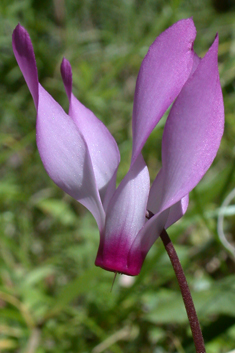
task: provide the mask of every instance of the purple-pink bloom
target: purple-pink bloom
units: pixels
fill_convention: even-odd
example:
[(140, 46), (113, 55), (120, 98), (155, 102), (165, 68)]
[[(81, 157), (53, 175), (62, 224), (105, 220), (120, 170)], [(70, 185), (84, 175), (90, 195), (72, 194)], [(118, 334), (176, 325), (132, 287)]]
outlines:
[[(182, 217), (188, 207), (188, 194), (196, 186), (208, 169), (216, 155), (223, 132), (224, 118), (223, 100), (218, 71), (218, 36), (202, 60), (194, 53), (193, 44), (197, 32), (191, 18), (176, 23), (158, 36), (150, 48), (142, 63), (137, 79), (133, 111), (133, 145), (131, 165), (127, 174), (116, 190), (116, 174), (120, 159), (119, 151), (116, 142), (105, 126), (94, 114), (75, 98), (72, 92), (72, 70), (69, 62), (64, 58), (61, 65), (61, 73), (70, 105), (68, 115), (61, 107), (38, 82), (38, 75), (33, 47), (28, 32), (19, 24), (13, 32), (13, 48), (16, 59), (32, 95), (37, 112), (36, 135), (38, 149), (44, 166), (51, 179), (63, 190), (85, 206), (93, 215), (98, 225), (100, 233), (100, 243), (95, 264), (109, 271), (119, 272), (136, 276), (140, 271), (147, 253), (164, 228), (168, 227)], [(148, 170), (141, 153), (143, 147), (150, 134), (165, 112), (173, 102), (164, 130), (162, 141), (162, 167), (151, 187)], [(155, 214), (150, 220), (146, 219), (147, 209)]]

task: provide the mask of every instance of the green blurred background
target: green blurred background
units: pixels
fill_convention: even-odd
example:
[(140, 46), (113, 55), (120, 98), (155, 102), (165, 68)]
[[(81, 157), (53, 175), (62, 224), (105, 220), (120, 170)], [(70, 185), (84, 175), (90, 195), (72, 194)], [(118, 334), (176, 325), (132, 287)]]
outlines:
[[(28, 31), (34, 46), (41, 83), (64, 108), (69, 109), (60, 74), (60, 65), (63, 55), (70, 61), (74, 72), (74, 94), (104, 122), (118, 142), (122, 159), (118, 174), (119, 182), (129, 168), (131, 145), (131, 117), (135, 82), (141, 62), (150, 45), (159, 33), (178, 20), (192, 16), (198, 31), (194, 48), (199, 55), (204, 55), (218, 31), (220, 36), (219, 57), (219, 66), (225, 103), (226, 118), (225, 131), (220, 149), (212, 167), (197, 187), (190, 195), (190, 206), (185, 216), (169, 230), (190, 284), (203, 331), (208, 353), (225, 353), (235, 348), (235, 266), (234, 259), (221, 244), (217, 232), (217, 220), (218, 210), (225, 197), (235, 186), (235, 148), (235, 10), (234, 1), (184, 0), (99, 0), (40, 0), (0, 0), (0, 176), (0, 352), (50, 353), (98, 353), (102, 352), (121, 353), (141, 352), (146, 353), (190, 353), (194, 351), (188, 323), (176, 280), (160, 239), (156, 242), (148, 255), (141, 273), (134, 281), (125, 282), (126, 277), (118, 276), (111, 294), (112, 274), (94, 266), (99, 237), (97, 227), (93, 218), (85, 209), (54, 185), (43, 168), (35, 143), (35, 110), (32, 99), (13, 55), (11, 44), (12, 31), (19, 21)], [(164, 118), (151, 135), (143, 151), (153, 181), (161, 164), (161, 139), (164, 123)], [(225, 231), (232, 239), (235, 229), (234, 216), (225, 221)], [(235, 215), (234, 208), (230, 208), (230, 214)]]

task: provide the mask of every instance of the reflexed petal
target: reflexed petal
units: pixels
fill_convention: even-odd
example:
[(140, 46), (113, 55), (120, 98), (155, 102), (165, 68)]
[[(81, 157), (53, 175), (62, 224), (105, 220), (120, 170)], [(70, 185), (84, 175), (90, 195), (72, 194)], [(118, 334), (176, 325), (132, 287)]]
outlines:
[(83, 137), (78, 130), (75, 124), (72, 120), (63, 110), (60, 106), (40, 85), (39, 90), (39, 100), (36, 129), (37, 136), (37, 145), (44, 166), (51, 179), (62, 189), (89, 209), (95, 218), (101, 230), (104, 224), (104, 213), (96, 185), (90, 157), (86, 144)]
[(178, 22), (159, 35), (150, 47), (148, 52), (142, 63), (137, 80), (134, 100), (133, 115), (133, 140), (132, 163), (140, 152), (149, 135), (170, 105), (178, 95), (189, 76), (193, 66), (194, 56), (192, 45), (196, 35), (196, 30), (192, 19), (187, 19)]
[(130, 263), (136, 258), (138, 254), (141, 254), (142, 263), (143, 262), (148, 252), (154, 243), (160, 235), (166, 224), (169, 213), (169, 209), (155, 215), (150, 219), (149, 219), (143, 227), (139, 232), (134, 241), (131, 247), (128, 258)]
[(189, 77), (191, 77), (197, 68), (201, 60), (201, 59), (194, 51), (193, 64), (192, 69)]
[(162, 169), (161, 169), (154, 180), (150, 189), (149, 197), (147, 207), (148, 211), (149, 210), (154, 214), (158, 214), (160, 209), (161, 212), (161, 199), (162, 195), (161, 195), (163, 187), (164, 187), (164, 179), (162, 175)]
[(101, 239), (100, 246), (96, 261), (96, 265), (106, 269), (134, 275), (136, 263), (127, 264), (127, 258), (130, 247), (134, 239), (139, 231), (145, 223), (146, 219), (145, 218), (147, 201), (149, 190), (149, 175), (148, 170), (141, 154), (139, 156), (115, 192), (110, 202), (107, 213), (105, 228), (105, 232)]
[[(161, 204), (161, 191), (164, 187), (164, 182), (163, 167), (159, 172), (151, 187), (149, 197), (147, 208), (149, 210), (154, 214), (156, 214), (162, 211)], [(169, 212), (168, 217), (164, 226), (166, 228), (167, 228), (178, 220), (183, 216), (187, 209), (189, 200), (189, 196), (187, 195), (178, 201), (169, 208)]]
[(107, 241), (110, 238), (118, 237), (118, 243), (123, 236), (125, 243), (131, 242), (145, 222), (147, 200), (149, 189), (149, 175), (147, 167), (141, 154), (138, 159), (127, 174), (116, 191), (109, 205), (109, 206), (105, 228), (105, 234)]
[(83, 137), (79, 132), (75, 124), (54, 99), (39, 85), (36, 64), (32, 44), (29, 36), (24, 28), (18, 25), (13, 34), (13, 47), (16, 59), (23, 74), (33, 97), (37, 111), (36, 137), (39, 152), (46, 171), (54, 182), (67, 193), (80, 202), (90, 210), (94, 216), (101, 231), (104, 225), (104, 212), (96, 185), (90, 157), (88, 149)]
[(103, 201), (108, 186), (111, 179), (114, 177), (115, 179), (109, 188), (109, 197), (106, 195), (106, 202), (107, 204), (115, 189), (116, 184), (116, 173), (120, 160), (119, 150), (115, 140), (102, 122), (88, 109), (84, 105), (80, 103), (72, 93), (72, 73), (70, 63), (64, 58), (61, 65), (61, 72), (65, 87), (70, 103), (69, 114), (72, 118), (83, 136), (87, 144), (91, 158), (97, 185)]
[(148, 206), (151, 211), (159, 212), (173, 205), (190, 192), (198, 183), (212, 163), (218, 150), (223, 132), (224, 116), (223, 100), (219, 78), (217, 58), (218, 46), (218, 36), (204, 58), (200, 62), (195, 72), (185, 85), (173, 106), (167, 120), (163, 135), (162, 150), (162, 168), (151, 188)]
[(117, 172), (118, 168), (117, 168), (108, 184), (107, 189), (106, 187), (104, 198), (103, 196), (102, 202), (105, 213), (107, 213), (108, 208), (109, 204), (110, 201), (113, 195), (115, 190), (116, 190), (116, 184)]
[(168, 216), (167, 221), (164, 227), (166, 229), (179, 220), (185, 213), (188, 207), (189, 199), (189, 194), (182, 198), (182, 199), (172, 206), (170, 207)]
[(140, 231), (134, 240), (129, 253), (128, 259), (131, 264), (136, 258), (140, 258), (143, 262), (148, 252), (156, 240), (157, 240), (164, 228), (167, 228), (181, 218), (186, 211), (188, 206), (188, 194), (183, 199), (168, 209), (164, 210), (164, 211), (154, 215), (151, 219), (149, 219)]

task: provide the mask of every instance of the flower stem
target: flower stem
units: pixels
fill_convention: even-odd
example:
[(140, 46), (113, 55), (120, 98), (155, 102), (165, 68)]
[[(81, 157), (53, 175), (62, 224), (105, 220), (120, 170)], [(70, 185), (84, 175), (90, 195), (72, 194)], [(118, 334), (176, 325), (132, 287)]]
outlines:
[(179, 259), (175, 249), (165, 229), (164, 229), (160, 236), (162, 240), (171, 262), (175, 272), (182, 295), (187, 314), (189, 321), (196, 350), (197, 353), (206, 353), (203, 336), (198, 319), (195, 308), (186, 278), (184, 273)]

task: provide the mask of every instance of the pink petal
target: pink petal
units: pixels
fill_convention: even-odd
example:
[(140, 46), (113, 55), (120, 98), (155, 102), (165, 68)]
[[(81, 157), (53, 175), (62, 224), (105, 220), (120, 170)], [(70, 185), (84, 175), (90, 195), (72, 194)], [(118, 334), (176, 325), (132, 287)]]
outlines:
[(192, 47), (196, 35), (196, 31), (192, 18), (184, 20), (181, 20), (160, 34), (151, 46), (142, 63), (137, 80), (134, 100), (133, 115), (133, 142), (132, 163), (136, 159), (151, 132), (172, 102), (175, 100), (189, 76), (193, 65), (194, 55)]
[(107, 214), (104, 234), (101, 237), (100, 245), (96, 261), (96, 265), (111, 271), (116, 271), (132, 275), (135, 275), (137, 268), (139, 272), (139, 263), (134, 261), (128, 264), (128, 253), (136, 235), (145, 223), (146, 208), (149, 189), (149, 175), (148, 170), (141, 154), (139, 156), (115, 192), (110, 202)]
[(104, 212), (96, 185), (90, 157), (88, 149), (83, 137), (72, 120), (63, 110), (60, 106), (43, 88), (38, 82), (37, 68), (32, 45), (29, 35), (24, 28), (18, 25), (13, 34), (13, 47), (16, 59), (23, 74), (34, 100), (37, 111), (36, 135), (38, 148), (42, 161), (47, 172), (53, 181), (62, 189), (89, 209), (94, 216), (101, 231), (104, 225)]
[[(106, 196), (106, 204), (108, 203), (115, 189), (116, 183), (116, 173), (120, 160), (119, 150), (115, 140), (102, 122), (88, 109), (76, 99), (72, 92), (72, 72), (69, 60), (63, 59), (61, 66), (61, 72), (65, 87), (70, 103), (69, 113), (85, 140), (87, 144), (91, 158), (93, 168), (97, 185), (103, 201)], [(108, 194), (106, 195), (107, 188), (112, 178), (114, 179), (109, 188)]]
[(208, 169), (215, 158), (223, 132), (224, 120), (224, 113), (223, 100), (219, 78), (217, 58), (218, 48), (218, 36), (204, 58), (200, 62), (196, 70), (189, 80), (188, 80), (174, 104), (167, 120), (163, 135), (162, 148), (162, 169), (152, 185), (148, 205), (151, 211), (159, 212), (172, 206), (186, 195), (196, 186)]

